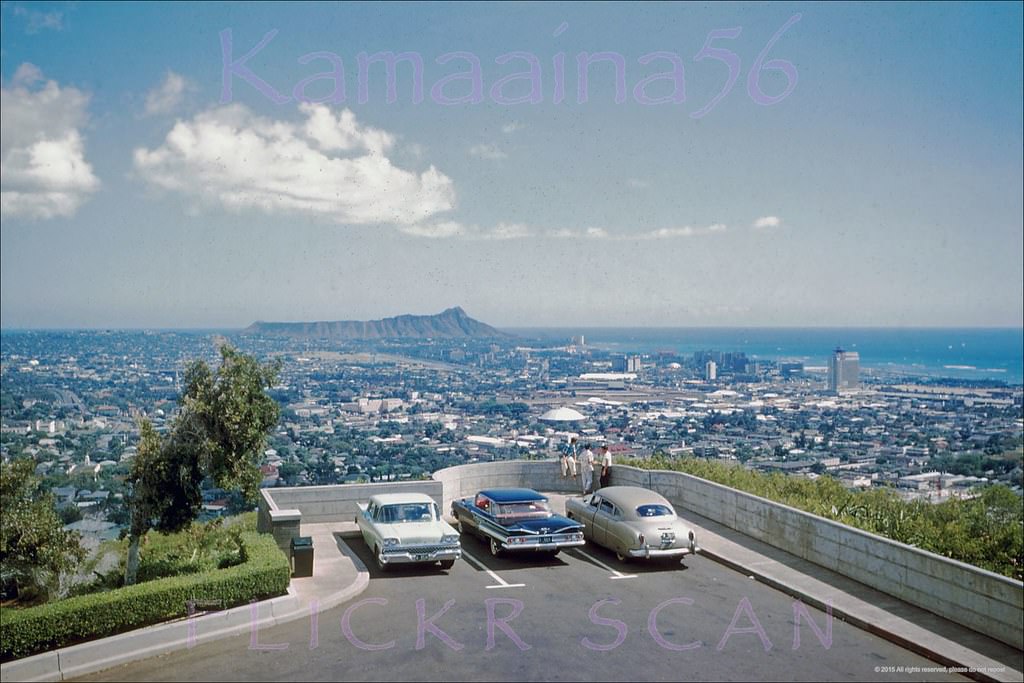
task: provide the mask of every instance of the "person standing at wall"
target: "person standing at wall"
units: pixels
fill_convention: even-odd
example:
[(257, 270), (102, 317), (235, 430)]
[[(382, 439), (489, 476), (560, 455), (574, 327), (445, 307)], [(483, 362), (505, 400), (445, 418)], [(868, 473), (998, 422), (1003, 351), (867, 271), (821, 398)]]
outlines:
[(590, 492), (593, 483), (593, 479), (595, 458), (591, 449), (591, 445), (587, 443), (580, 457), (580, 467), (582, 478), (582, 492), (584, 495)]
[(601, 488), (607, 487), (610, 483), (610, 470), (612, 463), (612, 459), (610, 450), (608, 444), (603, 444), (600, 449), (601, 466), (601, 470), (599, 482)]
[(577, 475), (577, 437), (572, 437), (568, 443), (564, 445), (562, 449), (561, 462), (562, 477), (575, 479)]

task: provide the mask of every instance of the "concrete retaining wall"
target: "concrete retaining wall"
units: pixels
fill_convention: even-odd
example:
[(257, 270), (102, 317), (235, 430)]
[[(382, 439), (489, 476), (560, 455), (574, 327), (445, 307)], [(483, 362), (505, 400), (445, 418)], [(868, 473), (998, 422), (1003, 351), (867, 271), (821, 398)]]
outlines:
[(357, 503), (366, 503), (370, 496), (383, 493), (415, 492), (430, 495), (440, 506), (442, 502), (442, 487), (434, 480), (413, 481), (298, 487), (280, 487), (261, 489), (260, 518), (272, 509), (284, 510), (289, 509), (300, 511), (303, 523), (315, 523), (353, 520), (358, 510)]
[(290, 557), (290, 542), (294, 538), (302, 535), (301, 524), (353, 521), (358, 511), (357, 503), (366, 503), (371, 496), (376, 494), (406, 492), (423, 493), (432, 497), (439, 506), (443, 504), (442, 493), (442, 484), (436, 481), (389, 482), (301, 487), (278, 487), (261, 489), (258, 503), (257, 530), (264, 533), (272, 533), (279, 547)]
[[(681, 472), (643, 470), (618, 464), (612, 468), (611, 484), (642, 486), (659, 492), (680, 509), (696, 513), (740, 532), (1001, 641), (1024, 650), (1024, 584), (989, 571), (931, 553)], [(573, 491), (561, 477), (557, 461), (508, 461), (457, 466), (436, 472), (433, 479), (443, 484), (444, 509), (448, 510), (452, 499), (471, 495), (481, 488), (519, 486), (554, 492)]]
[(519, 487), (531, 488), (540, 491), (580, 494), (578, 480), (563, 478), (558, 460), (518, 461), (500, 461), (456, 466), (437, 471), (433, 476), (434, 480), (443, 485), (443, 512), (447, 513), (454, 499), (471, 496), (484, 488)]
[(986, 570), (941, 556), (718, 484), (679, 472), (643, 470), (626, 466), (614, 466), (612, 473), (612, 484), (643, 486), (659, 492), (682, 510), (690, 510), (785, 551), (849, 577), (876, 589), (1019, 648), (1024, 648), (1024, 584)]

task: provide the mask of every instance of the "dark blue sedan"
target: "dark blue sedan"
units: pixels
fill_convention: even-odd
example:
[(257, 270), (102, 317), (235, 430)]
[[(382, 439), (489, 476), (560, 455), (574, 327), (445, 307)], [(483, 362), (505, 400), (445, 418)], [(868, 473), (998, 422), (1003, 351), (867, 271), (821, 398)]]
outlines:
[(505, 551), (526, 551), (543, 552), (555, 555), (563, 548), (581, 546), (585, 544), (582, 525), (552, 511), (547, 497), (531, 489), (519, 488), (482, 489), (476, 496), (452, 501), (452, 512), (458, 531), (475, 535), (489, 542), (491, 553), (496, 556)]

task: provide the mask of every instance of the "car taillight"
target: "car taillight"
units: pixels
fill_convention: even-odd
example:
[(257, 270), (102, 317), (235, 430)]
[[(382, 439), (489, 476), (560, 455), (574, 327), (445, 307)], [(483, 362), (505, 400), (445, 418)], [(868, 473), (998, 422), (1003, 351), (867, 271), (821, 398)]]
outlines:
[(638, 534), (638, 540), (639, 544), (643, 545), (645, 542), (645, 536), (641, 533), (642, 534)]

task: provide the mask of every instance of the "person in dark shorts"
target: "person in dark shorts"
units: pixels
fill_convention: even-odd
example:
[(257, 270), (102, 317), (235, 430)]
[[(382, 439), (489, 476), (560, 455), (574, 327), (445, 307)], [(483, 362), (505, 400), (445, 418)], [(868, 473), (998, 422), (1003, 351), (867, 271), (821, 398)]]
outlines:
[(601, 488), (607, 487), (610, 483), (610, 470), (612, 463), (611, 453), (608, 444), (603, 444), (600, 449), (601, 469), (599, 480), (599, 484)]

